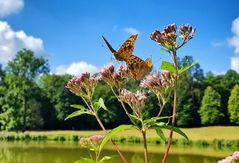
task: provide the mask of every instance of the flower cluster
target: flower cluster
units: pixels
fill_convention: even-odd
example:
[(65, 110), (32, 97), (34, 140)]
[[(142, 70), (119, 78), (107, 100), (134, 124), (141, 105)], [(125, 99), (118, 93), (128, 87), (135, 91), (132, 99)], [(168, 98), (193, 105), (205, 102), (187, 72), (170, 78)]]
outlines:
[(168, 72), (165, 72), (161, 73), (156, 73), (148, 75), (145, 78), (141, 83), (140, 85), (144, 88), (148, 89), (156, 94), (156, 95), (161, 97), (162, 98), (167, 94), (169, 93), (169, 89), (172, 88), (174, 79), (174, 75), (172, 73)]
[(125, 89), (124, 88), (121, 92), (121, 96), (120, 94), (119, 99), (128, 104), (129, 104), (129, 105), (133, 110), (134, 111), (135, 111), (137, 115), (141, 115), (142, 112), (145, 105), (145, 101), (147, 97), (145, 93), (146, 92), (142, 92), (138, 91), (136, 93), (129, 91)]
[(231, 156), (229, 156), (222, 160), (218, 161), (218, 163), (239, 163), (239, 151), (234, 152)]
[(150, 90), (154, 92), (161, 91), (161, 90), (167, 88), (165, 89), (172, 87), (173, 82), (174, 78), (173, 74), (169, 72), (166, 71), (162, 73), (157, 73), (151, 74), (146, 76), (144, 80), (141, 82), (141, 86)]
[(196, 29), (191, 26), (187, 25), (182, 25), (181, 27), (180, 25), (179, 31), (181, 36), (179, 37), (183, 38), (184, 42), (188, 42), (191, 38), (192, 39), (196, 31)]
[(101, 143), (104, 137), (103, 135), (94, 135), (88, 138), (81, 138), (80, 141), (81, 142), (79, 142), (82, 147), (90, 148), (94, 148), (98, 147)]
[(114, 70), (114, 65), (112, 64), (110, 64), (106, 66), (101, 69), (100, 69), (99, 73), (99, 77), (100, 79), (105, 81), (105, 82), (111, 86), (115, 87), (119, 89), (123, 88), (126, 82), (126, 80), (128, 76), (128, 68), (121, 65), (118, 67), (118, 71), (116, 73)]
[(173, 47), (178, 48), (185, 44), (186, 43), (191, 39), (192, 39), (195, 33), (196, 29), (191, 26), (187, 25), (184, 25), (180, 26), (179, 30), (180, 36), (183, 40), (183, 42), (179, 45), (177, 45), (177, 26), (174, 24), (172, 24), (165, 27), (163, 32), (161, 32), (157, 30), (152, 33), (151, 32), (150, 38), (158, 43), (162, 46), (166, 48), (167, 49), (172, 50)]
[(92, 99), (93, 94), (96, 86), (97, 86), (98, 80), (96, 77), (90, 77), (90, 73), (86, 73), (88, 72), (84, 73), (81, 76), (72, 78), (72, 79), (67, 82), (66, 89), (67, 87), (70, 91), (78, 96), (84, 97), (85, 98), (89, 100)]
[(177, 27), (176, 24), (172, 24), (170, 25), (165, 27), (163, 32), (161, 32), (157, 30), (155, 32), (151, 33), (150, 38), (154, 41), (158, 42), (161, 45), (165, 47), (170, 47), (176, 45), (176, 37), (177, 39), (176, 31)]

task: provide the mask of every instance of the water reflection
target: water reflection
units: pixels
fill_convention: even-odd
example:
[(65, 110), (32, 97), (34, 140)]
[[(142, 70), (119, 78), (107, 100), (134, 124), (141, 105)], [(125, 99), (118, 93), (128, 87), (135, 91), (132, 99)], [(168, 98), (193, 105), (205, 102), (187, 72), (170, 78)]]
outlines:
[[(0, 149), (0, 162), (3, 163), (56, 163), (70, 163), (82, 157), (89, 157), (88, 151), (79, 147), (78, 143), (74, 143), (44, 142), (31, 142), (27, 143), (23, 142), (1, 142)], [(222, 152), (219, 156), (217, 155), (213, 156), (213, 154), (207, 155), (202, 155), (202, 154), (204, 150), (200, 149), (197, 152), (191, 149), (191, 153), (184, 148), (173, 148), (167, 162), (170, 163), (192, 163), (190, 162), (199, 163), (214, 163), (218, 160), (232, 153), (231, 151)], [(123, 146), (121, 145), (125, 155), (131, 163), (144, 163), (143, 153), (141, 145), (125, 145)], [(162, 147), (154, 146), (150, 146), (149, 149), (150, 152), (149, 157), (150, 163), (160, 162), (162, 160), (163, 154), (164, 149), (158, 150)], [(101, 155), (117, 155), (117, 153), (113, 150), (111, 146), (107, 146)], [(111, 161), (108, 161), (108, 163), (120, 163), (122, 162), (118, 156)], [(217, 151), (214, 153), (218, 153)]]

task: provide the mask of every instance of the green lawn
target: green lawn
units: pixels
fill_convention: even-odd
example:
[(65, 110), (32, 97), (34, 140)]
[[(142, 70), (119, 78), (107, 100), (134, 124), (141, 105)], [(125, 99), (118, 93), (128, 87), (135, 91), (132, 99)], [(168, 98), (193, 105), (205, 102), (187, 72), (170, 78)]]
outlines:
[[(190, 128), (182, 128), (183, 132), (185, 132), (187, 136), (188, 136), (190, 140), (210, 140), (217, 139), (234, 140), (238, 140), (239, 138), (239, 126), (212, 126), (214, 127), (210, 127)], [(71, 136), (75, 135), (80, 136), (88, 136), (98, 134), (104, 134), (104, 132), (102, 131), (28, 131), (24, 133), (32, 136), (36, 136), (38, 135), (51, 137), (52, 136)], [(118, 134), (118, 136), (128, 137), (129, 136), (141, 137), (141, 134), (136, 130), (129, 130)], [(153, 130), (149, 130), (147, 136), (149, 138), (156, 138), (157, 134)], [(21, 134), (23, 133), (19, 132), (20, 133), (13, 132), (0, 132), (0, 136), (4, 134), (10, 135)], [(183, 137), (181, 136), (176, 133), (175, 133), (173, 137), (179, 139)], [(165, 129), (165, 134), (168, 135), (169, 131)]]

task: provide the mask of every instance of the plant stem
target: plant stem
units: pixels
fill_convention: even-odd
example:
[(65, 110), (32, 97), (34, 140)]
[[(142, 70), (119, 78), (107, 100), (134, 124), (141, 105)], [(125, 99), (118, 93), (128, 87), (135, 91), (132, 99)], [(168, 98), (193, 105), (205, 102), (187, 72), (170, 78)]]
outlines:
[[(137, 126), (137, 125), (133, 119), (131, 117), (129, 113), (130, 112), (128, 112), (126, 107), (122, 101), (121, 99), (120, 101), (120, 99), (114, 90), (112, 86), (110, 86), (111, 89), (113, 93), (117, 99), (121, 104), (121, 105), (123, 108), (126, 114), (132, 123), (136, 126)], [(118, 92), (119, 92), (119, 91), (118, 90)]]
[(174, 65), (176, 69), (175, 75), (174, 86), (174, 95), (173, 110), (172, 122), (172, 126), (170, 131), (170, 135), (168, 141), (167, 148), (164, 155), (162, 162), (163, 163), (165, 163), (168, 155), (169, 151), (172, 141), (173, 134), (175, 123), (176, 114), (177, 96), (177, 87), (178, 73), (178, 69), (176, 55), (176, 50), (173, 50), (173, 57)]
[(157, 115), (158, 118), (161, 114), (163, 110), (165, 103), (166, 102), (162, 102), (162, 104), (161, 105), (160, 98), (157, 94), (157, 96), (159, 103), (160, 110)]
[(143, 137), (144, 147), (144, 155), (145, 163), (148, 163), (148, 152), (147, 145), (146, 134), (146, 130), (143, 128), (141, 131)]
[[(110, 140), (115, 147), (122, 160), (125, 162), (123, 163), (128, 163), (127, 159), (126, 159), (121, 151), (116, 143), (111, 139)], [(96, 118), (96, 119), (104, 132), (107, 134), (108, 133), (101, 121), (96, 111), (95, 114), (94, 114)], [(98, 155), (97, 160), (99, 156), (100, 155)]]

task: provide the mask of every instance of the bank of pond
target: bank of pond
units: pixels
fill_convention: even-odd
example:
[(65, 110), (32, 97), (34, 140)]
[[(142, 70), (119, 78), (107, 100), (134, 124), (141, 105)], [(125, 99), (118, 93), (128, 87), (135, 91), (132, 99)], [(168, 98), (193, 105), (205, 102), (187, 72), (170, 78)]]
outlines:
[[(51, 135), (32, 135), (27, 133), (11, 134), (7, 133), (1, 133), (0, 136), (0, 142), (22, 142), (20, 141), (29, 142), (31, 141), (36, 142), (44, 142), (48, 141), (61, 142), (78, 142), (82, 136), (76, 135), (60, 135), (62, 136), (56, 135), (57, 136)], [(238, 135), (238, 139), (230, 140), (223, 139), (203, 140), (190, 140), (174, 138), (172, 142), (172, 146), (179, 147), (194, 147), (205, 148), (210, 147), (216, 149), (222, 149), (239, 150), (239, 137)], [(135, 136), (118, 136), (113, 138), (113, 140), (119, 144), (124, 144), (128, 145), (133, 144), (139, 144), (143, 143), (143, 139), (139, 137)], [(146, 142), (150, 145), (159, 145), (163, 146), (167, 144), (160, 138), (148, 138)]]

